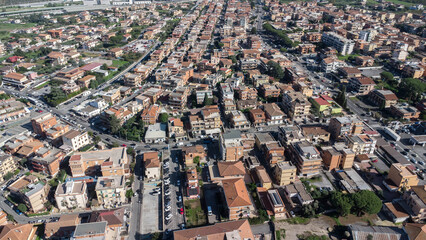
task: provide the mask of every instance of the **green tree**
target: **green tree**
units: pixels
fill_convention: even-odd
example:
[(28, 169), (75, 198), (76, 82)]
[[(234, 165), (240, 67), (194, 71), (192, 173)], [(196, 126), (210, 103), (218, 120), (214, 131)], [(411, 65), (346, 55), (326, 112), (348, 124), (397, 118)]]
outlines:
[(197, 156), (193, 158), (193, 163), (197, 165), (199, 165), (200, 161), (200, 157), (198, 156)]
[(355, 193), (354, 193), (352, 198), (354, 202), (354, 207), (356, 207), (360, 214), (361, 213), (376, 214), (380, 211), (382, 206), (382, 202), (380, 198), (373, 192), (372, 191), (362, 190), (362, 191)]
[(14, 175), (12, 172), (8, 172), (4, 175), (3, 179), (6, 181), (12, 178)]
[(131, 198), (133, 195), (133, 190), (132, 189), (128, 189), (126, 192), (125, 196), (127, 197), (125, 198), (131, 199)]
[(209, 94), (205, 93), (203, 104), (205, 106), (212, 105), (213, 103), (213, 99), (208, 97), (208, 95)]
[(17, 208), (18, 208), (18, 210), (24, 213), (28, 211), (26, 210), (28, 210), (26, 205), (21, 203), (22, 204), (19, 204)]
[(109, 128), (112, 134), (115, 134), (119, 132), (117, 131), (119, 131), (121, 127), (121, 123), (119, 119), (114, 115), (112, 115), (109, 119), (108, 126), (109, 124)]
[(252, 27), (251, 32), (251, 34), (256, 34), (257, 32), (257, 31), (256, 27)]
[(273, 61), (268, 61), (267, 66), (267, 71), (268, 75), (273, 77), (278, 80), (282, 80), (284, 77), (284, 72), (282, 68), (277, 62)]
[(167, 113), (161, 113), (159, 117), (159, 121), (162, 123), (167, 123), (169, 118), (169, 114)]
[(383, 71), (384, 72), (380, 73), (380, 75), (382, 79), (383, 80), (387, 82), (393, 81), (394, 80), (394, 76), (391, 72)]
[(102, 139), (98, 136), (96, 136), (93, 138), (93, 142), (96, 144), (98, 144), (101, 140)]
[(418, 79), (410, 78), (406, 78), (401, 81), (401, 82), (399, 86), (399, 90), (398, 92), (400, 97), (414, 103), (420, 101), (423, 93), (426, 92), (426, 83), (425, 83)]
[(353, 203), (349, 196), (340, 192), (332, 192), (331, 195), (331, 202), (337, 209), (340, 215), (345, 216), (349, 214), (353, 206)]

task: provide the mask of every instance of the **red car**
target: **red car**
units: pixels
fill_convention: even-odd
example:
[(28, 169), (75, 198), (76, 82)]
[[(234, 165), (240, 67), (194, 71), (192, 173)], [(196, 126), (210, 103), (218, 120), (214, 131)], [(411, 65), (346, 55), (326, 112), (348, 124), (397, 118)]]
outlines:
[(181, 209), (180, 207), (179, 212), (182, 216), (184, 212), (182, 207)]
[(122, 147), (127, 147), (127, 145), (126, 144), (122, 144)]

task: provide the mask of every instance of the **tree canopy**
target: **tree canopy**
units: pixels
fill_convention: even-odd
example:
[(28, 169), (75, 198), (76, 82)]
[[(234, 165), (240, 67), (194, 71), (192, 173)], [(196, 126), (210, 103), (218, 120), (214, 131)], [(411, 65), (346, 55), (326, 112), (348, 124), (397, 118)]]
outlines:
[(167, 113), (161, 113), (159, 117), (159, 121), (162, 123), (166, 123), (168, 122), (169, 114)]
[(372, 214), (376, 214), (381, 210), (382, 204), (381, 200), (374, 192), (366, 190), (362, 190), (356, 193), (348, 194), (344, 194), (340, 192), (332, 192), (331, 196), (331, 200), (332, 204), (336, 207), (340, 215), (345, 216), (352, 212), (357, 214), (361, 215), (365, 213)]
[(284, 72), (282, 68), (277, 62), (273, 61), (269, 61), (267, 64), (268, 73), (267, 71), (267, 73), (268, 75), (273, 77), (278, 80), (282, 80), (284, 77)]

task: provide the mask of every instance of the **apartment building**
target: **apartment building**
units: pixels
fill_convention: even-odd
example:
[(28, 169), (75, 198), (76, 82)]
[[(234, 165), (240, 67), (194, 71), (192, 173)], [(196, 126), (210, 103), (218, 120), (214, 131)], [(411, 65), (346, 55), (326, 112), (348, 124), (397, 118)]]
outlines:
[(232, 179), (222, 180), (222, 183), (221, 183), (229, 217), (229, 220), (237, 220), (241, 218), (247, 218), (251, 216), (252, 211), (254, 211), (254, 208), (247, 190), (244, 180), (241, 178), (237, 179)]
[(119, 89), (112, 89), (106, 92), (101, 92), (100, 95), (107, 103), (114, 104), (121, 100), (121, 94)]
[(141, 114), (141, 118), (144, 123), (148, 125), (151, 124), (151, 125), (156, 123), (160, 112), (160, 106), (155, 104), (150, 106), (149, 107), (144, 109)]
[(142, 78), (140, 74), (126, 73), (124, 76), (124, 85), (131, 87), (136, 87), (140, 85), (142, 81)]
[(262, 187), (258, 187), (257, 190), (258, 195), (263, 207), (264, 207), (269, 216), (274, 216), (276, 220), (277, 219), (282, 219), (287, 217), (286, 212), (287, 212), (283, 201), (277, 189), (267, 189)]
[(376, 85), (374, 81), (371, 78), (362, 76), (363, 77), (354, 77), (350, 78), (348, 82), (349, 84), (349, 88), (354, 91), (358, 93), (360, 95), (365, 95), (369, 94), (372, 90), (374, 90)]
[(31, 84), (32, 81), (27, 78), (27, 76), (23, 75), (24, 74), (13, 72), (11, 72), (3, 76), (2, 80), (3, 84), (8, 85), (15, 87), (19, 89), (23, 89), (27, 87)]
[(199, 198), (199, 194), (198, 175), (197, 171), (195, 168), (191, 168), (186, 171), (187, 188), (186, 186), (186, 194), (189, 199), (194, 199)]
[(412, 169), (407, 166), (403, 165), (399, 163), (395, 163), (391, 165), (387, 178), (384, 182), (385, 186), (391, 191), (399, 191), (404, 190), (402, 189), (408, 190), (413, 186), (419, 185), (418, 184), (419, 180), (416, 174)]
[(363, 128), (363, 124), (362, 122), (357, 116), (353, 115), (352, 115), (347, 116), (334, 118), (331, 118), (328, 128), (329, 133), (330, 132), (332, 139), (336, 139), (340, 136), (347, 135), (351, 135), (349, 134), (355, 135), (360, 134)]
[(267, 125), (274, 125), (281, 124), (284, 122), (285, 116), (284, 112), (281, 111), (281, 110), (276, 103), (269, 103), (263, 105), (263, 110), (265, 113), (266, 121)]
[(169, 94), (168, 100), (169, 106), (173, 109), (180, 110), (184, 110), (182, 109), (186, 108), (188, 96), (190, 91), (189, 92), (189, 88), (185, 87), (177, 87), (173, 92)]
[(276, 184), (280, 185), (281, 186), (287, 185), (295, 181), (297, 174), (297, 168), (289, 161), (283, 161), (276, 164), (273, 171)]
[(301, 176), (310, 176), (317, 175), (321, 169), (322, 164), (322, 160), (319, 152), (315, 146), (305, 140), (304, 142), (296, 142), (290, 144), (290, 150), (292, 154), (293, 158), (292, 160), (298, 170), (298, 174)]
[(8, 188), (11, 194), (15, 196), (16, 198), (21, 200), (28, 208), (30, 211), (37, 212), (41, 211), (45, 209), (44, 203), (47, 201), (48, 187), (44, 182), (40, 182), (37, 177), (31, 175), (28, 176), (23, 176), (11, 184)]
[(107, 239), (106, 236), (107, 231), (108, 227), (107, 228), (108, 223), (107, 221), (103, 221), (101, 222), (81, 223), (76, 226), (75, 230), (72, 234), (71, 240), (75, 240), (82, 239), (80, 240), (97, 239)]
[(243, 219), (245, 220), (230, 221), (218, 223), (211, 225), (201, 227), (197, 227), (183, 230), (174, 231), (173, 236), (175, 240), (183, 240), (206, 239), (210, 239), (214, 238), (221, 239), (227, 239), (231, 237), (235, 239), (255, 239), (253, 234), (248, 219)]
[(11, 155), (0, 155), (0, 181), (3, 182), (4, 180), (4, 176), (8, 173), (12, 173), (16, 170), (18, 166)]
[(64, 145), (71, 148), (74, 152), (75, 151), (91, 143), (87, 130), (83, 132), (75, 130), (71, 130), (63, 135), (62, 134), (63, 145)]
[(145, 171), (145, 177), (148, 179), (159, 179), (161, 175), (161, 165), (158, 152), (152, 151), (154, 152), (145, 152), (143, 155), (143, 160)]
[(288, 116), (292, 119), (295, 119), (307, 116), (310, 112), (311, 104), (301, 92), (291, 91), (287, 92), (283, 94), (282, 102), (284, 110)]
[(245, 114), (240, 111), (236, 110), (232, 110), (228, 115), (229, 121), (232, 128), (237, 129), (249, 129), (250, 127), (250, 123), (247, 119), (245, 115)]
[(405, 104), (394, 104), (390, 106), (390, 111), (392, 115), (397, 117), (409, 120), (411, 119), (415, 119), (419, 118), (420, 114), (420, 112), (417, 108), (407, 105), (409, 104), (403, 103)]
[(369, 100), (374, 104), (379, 107), (383, 109), (385, 108), (389, 108), (392, 105), (396, 104), (398, 100), (398, 98), (392, 91), (388, 90), (376, 90), (378, 89), (371, 91), (368, 96)]
[(259, 90), (260, 96), (264, 98), (265, 99), (273, 98), (277, 98), (279, 97), (281, 92), (279, 88), (275, 85), (268, 84), (264, 84), (260, 86)]
[(216, 134), (221, 132), (222, 122), (220, 116), (220, 111), (217, 105), (213, 105), (209, 106), (205, 106), (198, 112), (189, 116), (189, 120), (191, 129), (191, 134), (194, 136), (201, 135), (205, 135)]
[(188, 146), (182, 147), (182, 151), (183, 159), (185, 163), (185, 165), (193, 165), (194, 163), (194, 158), (198, 158), (200, 162), (205, 162), (206, 160), (206, 153), (202, 145), (197, 145), (193, 146)]
[(327, 46), (331, 46), (335, 48), (341, 55), (347, 55), (352, 53), (355, 45), (354, 41), (350, 40), (347, 39), (342, 36), (338, 35), (337, 33), (331, 32), (324, 32), (322, 36), (321, 41), (327, 45)]
[(263, 166), (257, 166), (251, 170), (252, 172), (252, 177), (257, 186), (263, 188), (268, 189), (272, 188), (272, 181), (269, 175), (266, 170)]
[(107, 209), (114, 208), (120, 206), (126, 202), (126, 198), (125, 194), (126, 190), (125, 185), (126, 181), (124, 176), (109, 176), (107, 177), (99, 177), (97, 181), (95, 189), (97, 197), (98, 203), (101, 206)]
[(360, 134), (356, 135), (348, 135), (344, 136), (344, 140), (348, 148), (352, 150), (356, 155), (365, 154), (373, 154), (375, 149), (376, 143), (377, 141), (372, 137), (366, 134)]
[(169, 138), (173, 138), (177, 141), (183, 140), (186, 139), (186, 132), (184, 129), (183, 123), (180, 119), (176, 118), (169, 118), (168, 123), (168, 136)]
[(417, 186), (411, 186), (411, 189), (405, 192), (404, 191), (403, 197), (402, 197), (410, 208), (412, 212), (411, 219), (416, 222), (420, 222), (426, 219), (426, 185), (419, 185)]
[(56, 117), (54, 116), (50, 113), (46, 113), (39, 116), (32, 119), (31, 118), (31, 122), (33, 129), (33, 130), (36, 134), (41, 136), (46, 137), (46, 131), (58, 123), (57, 122)]
[(220, 152), (221, 156), (224, 161), (237, 161), (242, 159), (244, 155), (244, 148), (241, 137), (241, 132), (237, 130), (235, 130), (228, 132), (221, 135), (219, 140)]
[(117, 176), (126, 175), (129, 173), (128, 158), (126, 148), (122, 147), (103, 150), (83, 152), (77, 152), (70, 157), (69, 163), (71, 171), (73, 177), (80, 177), (88, 175), (95, 175), (100, 172), (104, 176)]
[(82, 181), (74, 182), (76, 181), (68, 181), (58, 185), (55, 194), (55, 198), (57, 206), (60, 211), (70, 210), (78, 208), (79, 209), (84, 209), (87, 207), (88, 197), (88, 193), (87, 186), (86, 182)]
[(265, 113), (262, 109), (258, 108), (254, 108), (256, 109), (250, 109), (249, 112), (249, 117), (251, 121), (253, 126), (255, 127), (262, 126), (266, 125), (266, 117)]
[(55, 149), (55, 148), (52, 149), (44, 148), (45, 147), (41, 148), (36, 152), (34, 157), (30, 159), (30, 162), (33, 170), (54, 177), (59, 171), (60, 164), (63, 159), (64, 159), (65, 155), (65, 153), (59, 149)]

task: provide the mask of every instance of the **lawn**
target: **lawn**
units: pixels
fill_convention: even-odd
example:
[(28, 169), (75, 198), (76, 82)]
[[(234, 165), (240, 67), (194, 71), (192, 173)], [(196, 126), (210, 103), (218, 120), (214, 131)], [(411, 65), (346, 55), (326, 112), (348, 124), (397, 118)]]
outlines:
[(184, 204), (185, 208), (185, 212), (187, 224), (188, 227), (192, 227), (204, 225), (207, 223), (206, 219), (206, 215), (204, 211), (201, 206), (201, 203), (199, 199), (196, 199), (192, 200), (186, 200)]
[(35, 87), (36, 90), (40, 90), (41, 89), (50, 83), (50, 81), (48, 81), (44, 82), (45, 83), (38, 85), (40, 86)]
[(113, 60), (112, 66), (115, 67), (119, 68), (129, 62), (122, 60)]
[(407, 7), (409, 7), (414, 5), (416, 4), (408, 2), (397, 0), (386, 0), (387, 2), (391, 2), (395, 4), (403, 5)]
[(352, 57), (354, 58), (360, 55), (358, 54), (348, 54), (350, 55), (338, 56), (338, 59), (344, 61), (348, 61), (349, 58)]
[(23, 29), (31, 27), (33, 27), (37, 24), (34, 23), (18, 24), (5, 23), (1, 23), (0, 26), (0, 31), (10, 31), (19, 29)]

